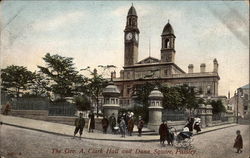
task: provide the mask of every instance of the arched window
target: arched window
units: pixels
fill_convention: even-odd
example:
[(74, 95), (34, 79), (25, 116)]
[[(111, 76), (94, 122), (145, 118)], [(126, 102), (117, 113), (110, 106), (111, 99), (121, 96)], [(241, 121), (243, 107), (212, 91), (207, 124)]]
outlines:
[(128, 24), (131, 25), (132, 21), (131, 22), (131, 18), (128, 18)]
[(170, 43), (169, 39), (165, 39), (165, 47), (163, 48), (169, 48), (169, 43)]

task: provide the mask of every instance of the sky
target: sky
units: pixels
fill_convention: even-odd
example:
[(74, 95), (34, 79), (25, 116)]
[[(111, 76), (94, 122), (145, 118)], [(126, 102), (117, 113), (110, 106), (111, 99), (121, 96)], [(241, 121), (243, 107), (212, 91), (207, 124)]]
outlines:
[(249, 83), (249, 2), (245, 0), (239, 1), (132, 1), (23, 1), (1, 1), (0, 5), (1, 39), (1, 69), (13, 64), (26, 67), (32, 71), (38, 71), (37, 65), (44, 65), (42, 58), (46, 53), (57, 54), (62, 56), (74, 58), (75, 67), (79, 70), (88, 66), (92, 68), (102, 65), (113, 65), (117, 66), (117, 72), (122, 69), (124, 62), (124, 32), (126, 21), (127, 12), (133, 3), (138, 15), (138, 26), (140, 31), (139, 44), (139, 61), (149, 56), (149, 40), (151, 56), (160, 58), (161, 36), (162, 30), (169, 20), (174, 30), (176, 38), (175, 43), (176, 56), (174, 62), (186, 72), (188, 64), (194, 64), (194, 72), (199, 72), (200, 63), (205, 63), (208, 72), (213, 70), (213, 59), (216, 58), (219, 64), (219, 73), (220, 77), (219, 86), (219, 95), (227, 95), (229, 90), (231, 93), (231, 97), (237, 88)]

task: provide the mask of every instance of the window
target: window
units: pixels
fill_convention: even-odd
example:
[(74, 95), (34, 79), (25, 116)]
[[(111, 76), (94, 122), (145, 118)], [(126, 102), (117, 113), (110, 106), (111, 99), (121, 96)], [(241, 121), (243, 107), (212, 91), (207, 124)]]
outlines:
[(165, 47), (163, 48), (169, 48), (169, 43), (170, 43), (169, 39), (165, 39)]
[(248, 108), (248, 106), (244, 106), (244, 110), (247, 110)]

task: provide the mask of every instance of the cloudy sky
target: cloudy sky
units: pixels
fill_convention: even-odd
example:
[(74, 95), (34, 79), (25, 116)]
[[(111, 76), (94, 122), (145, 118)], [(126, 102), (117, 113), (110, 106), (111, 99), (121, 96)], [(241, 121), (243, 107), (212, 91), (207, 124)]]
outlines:
[(75, 65), (78, 70), (89, 66), (93, 68), (100, 64), (105, 65), (110, 64), (117, 65), (117, 72), (122, 68), (124, 60), (124, 42), (123, 40), (126, 21), (126, 16), (132, 2), (137, 11), (138, 17), (138, 23), (140, 31), (139, 56), (139, 60), (146, 58), (149, 54), (149, 38), (151, 42), (151, 56), (160, 58), (161, 39), (160, 35), (169, 18), (169, 20), (174, 29), (176, 37), (176, 64), (180, 66), (186, 73), (188, 64), (194, 64), (194, 69), (197, 73), (201, 63), (206, 63), (207, 67), (207, 71), (212, 71), (213, 58), (217, 58), (219, 65), (219, 72), (221, 79), (219, 83), (219, 95), (226, 95), (229, 90), (232, 94), (237, 87), (246, 85), (249, 81), (249, 1), (244, 1), (193, 1), (189, 2), (185, 1), (159, 1), (155, 2), (151, 1), (44, 1), (3, 1), (0, 3), (1, 35), (1, 67), (4, 68), (12, 64), (24, 66), (33, 71), (38, 70), (36, 65), (44, 65), (42, 57), (48, 52), (74, 58)]

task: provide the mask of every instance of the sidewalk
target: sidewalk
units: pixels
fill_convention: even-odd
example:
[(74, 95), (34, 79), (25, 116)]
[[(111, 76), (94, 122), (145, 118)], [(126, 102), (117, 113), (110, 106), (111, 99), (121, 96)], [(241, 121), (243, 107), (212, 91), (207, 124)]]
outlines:
[[(66, 136), (71, 137), (73, 136), (74, 129), (75, 127), (73, 126), (62, 124), (43, 121), (24, 118), (10, 116), (0, 115), (0, 121), (4, 124), (2, 125), (7, 125), (38, 131), (53, 134)], [(98, 131), (95, 131), (95, 133), (88, 133), (85, 128), (83, 133), (82, 138), (87, 139), (99, 140), (114, 141), (119, 141), (140, 142), (146, 142), (159, 141), (159, 135), (142, 135), (142, 137), (138, 137), (138, 136), (134, 134), (133, 136), (126, 136), (125, 138), (121, 138), (121, 135), (104, 134)], [(228, 124), (224, 125), (211, 127), (201, 129), (203, 130), (198, 134), (201, 134), (221, 129), (229, 127), (236, 126), (236, 124)]]

